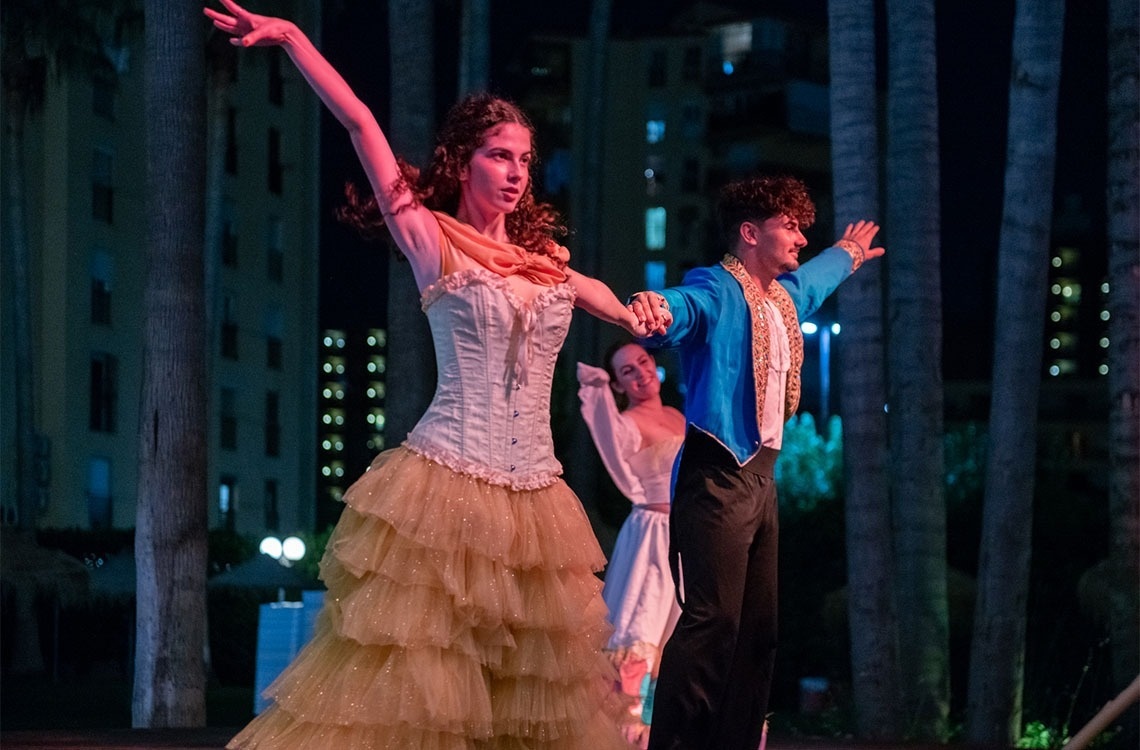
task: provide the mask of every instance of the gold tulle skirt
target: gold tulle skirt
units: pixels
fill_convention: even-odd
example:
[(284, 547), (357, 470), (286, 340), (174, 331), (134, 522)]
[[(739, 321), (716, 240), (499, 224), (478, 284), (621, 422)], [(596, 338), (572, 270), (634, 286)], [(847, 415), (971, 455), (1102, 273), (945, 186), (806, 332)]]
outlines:
[(313, 639), (265, 692), (274, 702), (227, 745), (235, 749), (328, 748), (338, 750), (373, 748), (415, 748), (423, 750), (558, 748), (592, 750), (626, 747), (618, 723), (626, 713), (613, 690), (616, 673), (602, 652), (611, 631), (596, 575), (606, 562), (576, 495), (561, 481), (537, 490), (512, 490), (454, 471), (402, 447), (383, 452), (345, 495), (346, 506), (321, 563), (321, 575), (328, 589)]

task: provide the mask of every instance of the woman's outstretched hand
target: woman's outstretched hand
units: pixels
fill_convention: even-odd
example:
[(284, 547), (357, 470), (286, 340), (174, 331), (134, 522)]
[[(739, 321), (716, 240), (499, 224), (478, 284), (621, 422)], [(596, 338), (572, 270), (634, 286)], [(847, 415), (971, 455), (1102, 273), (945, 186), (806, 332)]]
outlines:
[(223, 13), (207, 7), (203, 9), (205, 15), (211, 19), (215, 27), (231, 36), (230, 43), (236, 46), (270, 46), (282, 44), (291, 30), (295, 28), (294, 24), (283, 19), (251, 13), (232, 0), (219, 0), (229, 13)]

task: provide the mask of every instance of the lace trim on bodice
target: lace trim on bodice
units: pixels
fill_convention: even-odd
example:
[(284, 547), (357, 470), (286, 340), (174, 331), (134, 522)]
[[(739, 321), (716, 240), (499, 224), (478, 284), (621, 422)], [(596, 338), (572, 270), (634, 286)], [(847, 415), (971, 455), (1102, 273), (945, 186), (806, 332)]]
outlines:
[(576, 298), (576, 291), (571, 285), (564, 283), (542, 289), (534, 298), (528, 301), (520, 297), (511, 286), (506, 278), (484, 268), (475, 267), (462, 270), (444, 276), (423, 290), (421, 297), (421, 306), (425, 313), (440, 298), (473, 283), (480, 282), (492, 287), (501, 293), (515, 313), (515, 322), (512, 328), (508, 348), (508, 361), (513, 362), (513, 380), (521, 385), (527, 385), (533, 346), (530, 334), (542, 312), (555, 302), (564, 299), (572, 303)]
[(500, 290), (515, 311), (530, 309), (530, 315), (536, 315), (543, 311), (553, 302), (563, 297), (574, 301), (576, 297), (573, 287), (567, 283), (559, 284), (545, 288), (529, 301), (522, 299), (514, 290), (506, 278), (482, 267), (473, 267), (451, 273), (441, 277), (422, 291), (421, 298), (421, 308), (426, 312), (440, 297), (454, 292), (478, 279)]

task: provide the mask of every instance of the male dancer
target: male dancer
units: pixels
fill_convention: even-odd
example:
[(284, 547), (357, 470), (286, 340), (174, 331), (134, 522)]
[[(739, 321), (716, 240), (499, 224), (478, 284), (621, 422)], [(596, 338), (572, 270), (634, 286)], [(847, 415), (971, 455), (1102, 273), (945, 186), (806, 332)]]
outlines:
[(804, 345), (798, 321), (814, 312), (826, 297), (865, 261), (886, 252), (869, 245), (880, 227), (868, 220), (849, 225), (840, 240), (800, 268), (799, 252), (807, 243), (802, 231), (814, 221), (815, 209), (804, 184), (791, 176), (745, 179), (724, 187), (716, 211), (729, 251), (719, 264), (689, 271), (680, 287), (635, 293), (628, 307), (652, 329), (668, 324), (666, 332), (644, 340), (646, 346), (679, 348), (685, 380), (687, 433), (675, 475), (670, 524), (670, 564), (683, 614), (662, 655), (649, 743), (650, 750), (756, 750), (761, 741), (770, 688), (777, 636), (777, 500), (773, 469), (782, 441), (783, 424), (798, 406)]

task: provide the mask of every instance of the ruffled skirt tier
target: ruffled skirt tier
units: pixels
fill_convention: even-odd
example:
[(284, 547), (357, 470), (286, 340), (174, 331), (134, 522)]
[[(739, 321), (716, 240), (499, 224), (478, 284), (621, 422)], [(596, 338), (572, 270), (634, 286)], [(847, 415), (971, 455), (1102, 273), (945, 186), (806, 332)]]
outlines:
[(228, 748), (275, 750), (294, 748), (418, 748), (424, 750), (555, 748), (594, 750), (625, 747), (616, 721), (624, 712), (612, 690), (616, 674), (602, 651), (611, 633), (596, 574), (606, 563), (580, 502), (562, 480), (540, 489), (516, 490), (457, 472), (402, 447), (382, 453), (345, 495), (346, 504), (321, 563), (321, 576), (328, 589), (313, 639), (265, 692), (275, 702), (231, 741)]

